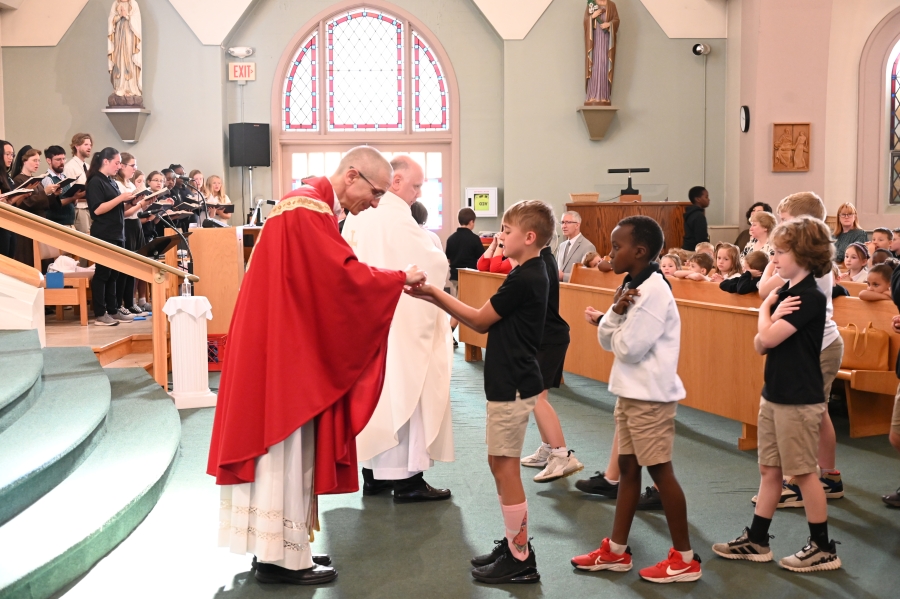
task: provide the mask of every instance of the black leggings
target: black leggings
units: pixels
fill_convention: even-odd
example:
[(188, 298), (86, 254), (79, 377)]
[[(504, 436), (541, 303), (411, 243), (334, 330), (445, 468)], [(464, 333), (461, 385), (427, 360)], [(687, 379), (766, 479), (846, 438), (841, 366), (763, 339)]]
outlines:
[[(93, 298), (94, 311), (97, 318), (102, 317), (104, 314), (115, 315), (118, 309), (117, 300), (117, 282), (121, 273), (103, 265), (97, 263), (91, 285)], [(120, 247), (124, 245), (122, 241), (105, 239), (104, 241)]]

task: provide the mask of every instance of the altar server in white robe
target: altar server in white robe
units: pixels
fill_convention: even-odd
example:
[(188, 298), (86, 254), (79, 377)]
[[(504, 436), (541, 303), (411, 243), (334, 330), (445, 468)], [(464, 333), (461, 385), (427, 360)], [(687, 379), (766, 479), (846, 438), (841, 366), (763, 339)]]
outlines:
[[(434, 305), (404, 295), (398, 303), (390, 329), (384, 387), (374, 413), (367, 425), (357, 437), (357, 454), (363, 467), (364, 495), (374, 495), (393, 488), (393, 502), (402, 503), (442, 500), (450, 497), (450, 490), (433, 488), (424, 479), (423, 472), (431, 467), (434, 461), (450, 462), (454, 457), (449, 384), (451, 370), (452, 340), (448, 317)], [(390, 189), (382, 198), (378, 208), (347, 217), (342, 233), (360, 260), (372, 266), (384, 268), (403, 268), (413, 263), (428, 274), (429, 280), (442, 281), (446, 279), (449, 267), (445, 254), (434, 246), (427, 233), (417, 225), (411, 214), (410, 205), (420, 196), (424, 178), (423, 168), (409, 156), (397, 155), (391, 163), (394, 171)]]

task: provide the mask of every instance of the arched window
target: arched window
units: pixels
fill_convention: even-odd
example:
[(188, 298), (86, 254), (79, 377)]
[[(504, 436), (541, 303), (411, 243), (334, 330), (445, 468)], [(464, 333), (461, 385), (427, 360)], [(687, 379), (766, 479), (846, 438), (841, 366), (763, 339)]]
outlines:
[(381, 2), (370, 2), (363, 6), (326, 11), (315, 18), (294, 38), (283, 56), (274, 92), (273, 113), (276, 164), (273, 173), (276, 193), (284, 194), (310, 175), (330, 175), (343, 153), (352, 147), (364, 144), (375, 146), (388, 157), (407, 152), (424, 168), (426, 177), (421, 200), (429, 211), (428, 227), (445, 237), (450, 231), (459, 205), (457, 89), (450, 62), (428, 29), (403, 10)]
[(890, 148), (890, 195), (889, 200), (890, 204), (900, 204), (900, 81), (898, 81), (898, 67), (900, 67), (900, 45), (892, 50), (891, 70), (888, 82), (890, 115), (888, 121), (890, 128), (889, 132)]

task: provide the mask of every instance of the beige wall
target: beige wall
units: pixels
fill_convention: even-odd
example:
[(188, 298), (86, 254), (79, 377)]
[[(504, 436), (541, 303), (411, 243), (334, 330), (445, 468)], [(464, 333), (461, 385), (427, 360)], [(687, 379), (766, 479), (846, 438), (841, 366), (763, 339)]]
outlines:
[(142, 171), (162, 168), (173, 162), (202, 169), (205, 174), (222, 173), (225, 159), (222, 137), (222, 80), (225, 74), (222, 52), (218, 47), (203, 47), (169, 2), (141, 2), (144, 38), (143, 75), (145, 103), (151, 111), (139, 143), (124, 144), (102, 111), (111, 90), (106, 64), (107, 19), (110, 7), (110, 0), (90, 0), (56, 47), (5, 47), (2, 54), (3, 87), (6, 121), (6, 137), (17, 149), (26, 144), (42, 149), (53, 143), (67, 148), (73, 133), (84, 131), (93, 134), (95, 149), (110, 146), (133, 153)]
[[(625, 184), (625, 176), (607, 174), (608, 167), (650, 167), (651, 173), (636, 175), (635, 184), (668, 184), (670, 201), (686, 201), (689, 187), (703, 184), (704, 159), (703, 58), (692, 55), (691, 46), (699, 40), (669, 39), (640, 2), (619, 2), (620, 23), (612, 101), (619, 110), (604, 140), (592, 143), (576, 109), (584, 103), (584, 44), (582, 22), (583, 0), (555, 0), (523, 41), (505, 41), (504, 64), (504, 152), (503, 187), (506, 207), (517, 200), (538, 198), (550, 201), (560, 214), (571, 192), (595, 192), (600, 184)], [(714, 48), (708, 59), (708, 81), (706, 182), (713, 202), (707, 211), (710, 224), (724, 223), (725, 85), (725, 40), (704, 40)]]

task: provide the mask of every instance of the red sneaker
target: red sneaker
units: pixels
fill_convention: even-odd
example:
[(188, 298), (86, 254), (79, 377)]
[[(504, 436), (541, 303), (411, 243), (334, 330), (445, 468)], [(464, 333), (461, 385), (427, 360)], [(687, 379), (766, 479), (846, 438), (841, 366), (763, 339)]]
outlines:
[(702, 575), (699, 556), (695, 555), (689, 564), (684, 562), (679, 552), (672, 548), (669, 552), (667, 559), (658, 563), (654, 566), (643, 569), (639, 571), (639, 575), (646, 580), (657, 583), (686, 582), (699, 580)]
[(610, 546), (610, 542), (608, 538), (604, 538), (601, 544), (600, 548), (588, 554), (577, 556), (571, 559), (571, 564), (578, 569), (593, 571), (607, 570), (615, 572), (625, 572), (631, 570), (632, 566), (632, 557), (630, 548), (626, 547), (625, 551), (621, 554), (616, 554), (611, 551)]

